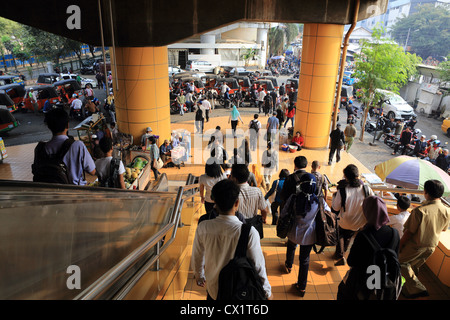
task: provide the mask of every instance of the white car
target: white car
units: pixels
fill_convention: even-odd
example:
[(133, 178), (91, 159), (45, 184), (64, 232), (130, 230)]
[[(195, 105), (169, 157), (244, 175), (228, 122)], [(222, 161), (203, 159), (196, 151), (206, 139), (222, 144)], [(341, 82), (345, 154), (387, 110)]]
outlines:
[(413, 116), (417, 116), (416, 115), (413, 108), (399, 95), (387, 90), (376, 89), (377, 92), (383, 96), (383, 101), (382, 106), (384, 115), (389, 118), (394, 118), (409, 119)]
[[(80, 76), (81, 80), (81, 87), (84, 88), (85, 88), (87, 84), (91, 84), (92, 88), (96, 88), (97, 86), (97, 82), (95, 79), (91, 79), (83, 77)], [(61, 74), (59, 78), (58, 76), (58, 81), (63, 80), (69, 79), (73, 79), (76, 80), (77, 78), (77, 74)]]
[(169, 66), (168, 68), (169, 76), (171, 77), (176, 74), (179, 73), (183, 72), (183, 70), (181, 68), (177, 67), (173, 67)]
[(188, 60), (186, 67), (187, 70), (190, 71), (212, 72), (214, 72), (216, 65), (215, 65), (210, 62), (202, 60)]

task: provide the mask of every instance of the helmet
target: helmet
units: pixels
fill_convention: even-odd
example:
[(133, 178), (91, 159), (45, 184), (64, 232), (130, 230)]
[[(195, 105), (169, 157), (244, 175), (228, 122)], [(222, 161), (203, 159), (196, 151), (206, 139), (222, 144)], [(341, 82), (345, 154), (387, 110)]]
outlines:
[(353, 101), (351, 100), (350, 99), (348, 103), (350, 104), (353, 104)]
[(77, 97), (77, 94), (73, 94), (72, 97), (75, 98)]
[(436, 140), (437, 138), (437, 136), (435, 135), (431, 135), (430, 139), (432, 140)]
[(434, 141), (434, 145), (435, 145), (439, 146), (440, 144), (440, 140), (436, 140)]
[(414, 134), (419, 135), (421, 132), (421, 130), (419, 129), (415, 129), (414, 132)]

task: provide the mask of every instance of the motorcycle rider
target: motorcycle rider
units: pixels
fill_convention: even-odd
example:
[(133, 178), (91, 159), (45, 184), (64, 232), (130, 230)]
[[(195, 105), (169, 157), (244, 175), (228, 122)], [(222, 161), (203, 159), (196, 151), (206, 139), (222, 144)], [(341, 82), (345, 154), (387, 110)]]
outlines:
[(425, 159), (425, 160), (429, 160), (430, 162), (434, 163), (436, 159), (441, 152), (442, 150), (440, 146), (440, 142), (439, 140), (435, 140), (432, 145), (427, 148), (427, 156)]
[(408, 122), (407, 121), (406, 126), (410, 127), (412, 131), (413, 129), (414, 131), (414, 128), (417, 122), (417, 116), (412, 116)]
[(411, 127), (406, 127), (406, 129), (402, 132), (398, 143), (396, 144), (393, 152), (392, 155), (395, 155), (400, 147), (404, 146), (403, 147), (401, 154), (403, 155), (406, 153), (408, 145), (411, 143), (412, 137)]
[(421, 139), (416, 139), (414, 145), (413, 156), (415, 156), (420, 158), (424, 158), (426, 155), (425, 151), (426, 153), (427, 144), (426, 137), (427, 136), (423, 135), (419, 138)]
[(384, 121), (383, 130), (377, 133), (375, 140), (379, 141), (383, 133), (387, 133), (392, 131), (395, 127), (396, 123), (395, 125), (394, 119), (395, 120), (394, 118), (390, 118), (389, 121), (386, 121), (380, 117), (380, 121)]

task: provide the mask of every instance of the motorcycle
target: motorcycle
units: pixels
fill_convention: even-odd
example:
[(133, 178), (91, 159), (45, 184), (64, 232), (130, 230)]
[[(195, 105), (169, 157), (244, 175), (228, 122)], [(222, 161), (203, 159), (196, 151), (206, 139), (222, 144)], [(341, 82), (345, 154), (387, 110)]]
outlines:
[(396, 147), (395, 146), (399, 141), (397, 137), (390, 131), (391, 132), (385, 132), (384, 134), (385, 136), (384, 143), (388, 146), (392, 148)]
[(376, 123), (371, 121), (367, 121), (365, 125), (365, 132), (370, 133), (374, 133), (376, 131), (377, 127), (376, 128)]

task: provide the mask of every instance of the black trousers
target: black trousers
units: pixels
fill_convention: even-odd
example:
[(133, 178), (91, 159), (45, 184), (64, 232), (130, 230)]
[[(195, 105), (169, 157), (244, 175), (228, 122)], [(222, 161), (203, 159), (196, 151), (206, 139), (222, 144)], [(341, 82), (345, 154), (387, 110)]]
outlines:
[(349, 230), (338, 227), (338, 241), (336, 247), (336, 249), (335, 258), (339, 259), (343, 258), (345, 253), (348, 249), (351, 240), (354, 235), (355, 235), (356, 231)]
[(336, 152), (336, 162), (339, 162), (340, 160), (340, 151), (341, 151), (340, 147), (332, 146), (330, 148), (329, 158), (329, 162), (332, 162), (333, 160), (334, 155)]

